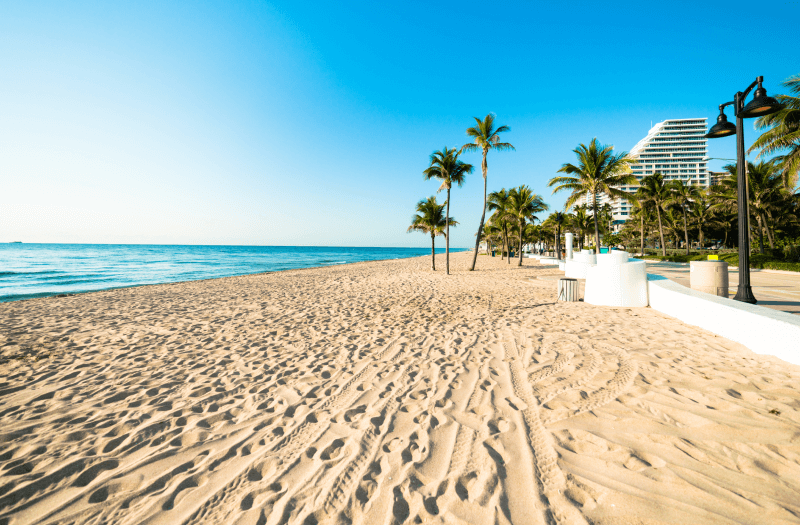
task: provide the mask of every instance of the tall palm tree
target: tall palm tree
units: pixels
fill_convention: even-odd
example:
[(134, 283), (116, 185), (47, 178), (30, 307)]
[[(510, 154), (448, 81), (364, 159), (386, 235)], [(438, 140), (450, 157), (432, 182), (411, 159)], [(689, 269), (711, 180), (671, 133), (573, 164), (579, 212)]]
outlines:
[(508, 228), (511, 217), (508, 211), (510, 204), (510, 196), (508, 191), (504, 188), (488, 195), (488, 200), (487, 205), (488, 209), (494, 212), (493, 217), (494, 221), (499, 225), (503, 233), (504, 246), (508, 253), (508, 262), (510, 265), (510, 245), (508, 239)]
[(437, 192), (445, 188), (447, 192), (446, 207), (446, 224), (445, 229), (446, 251), (446, 274), (449, 274), (449, 216), (451, 197), (450, 199), (451, 188), (453, 183), (462, 186), (467, 175), (473, 171), (473, 166), (458, 159), (460, 152), (454, 149), (449, 149), (445, 146), (442, 150), (433, 152), (430, 157), (430, 166), (422, 172), (426, 180), (434, 178), (441, 180), (442, 183)]
[[(782, 95), (777, 95), (776, 99), (783, 104), (783, 108), (775, 113), (758, 118), (755, 122), (756, 129), (767, 129), (753, 144), (749, 149), (748, 153), (756, 149), (760, 150), (758, 157), (766, 156), (785, 151), (786, 153), (775, 158), (779, 163), (778, 167), (781, 172), (785, 189), (791, 190), (796, 186), (800, 175), (800, 96)], [(800, 75), (796, 75), (784, 81), (782, 85), (795, 95), (800, 95)]]
[(420, 200), (415, 207), (417, 212), (412, 219), (412, 223), (408, 228), (407, 232), (417, 231), (430, 234), (432, 243), (431, 248), (432, 266), (432, 270), (435, 271), (435, 237), (439, 235), (444, 235), (447, 224), (454, 226), (458, 224), (452, 217), (446, 219), (444, 211), (445, 205), (437, 203), (435, 195), (428, 198)]
[(700, 197), (700, 191), (699, 186), (688, 184), (681, 180), (675, 180), (672, 184), (672, 201), (679, 206), (682, 212), (683, 218), (684, 233), (686, 248), (686, 255), (690, 255), (690, 246), (688, 232), (687, 212)]
[(545, 203), (540, 195), (536, 194), (526, 185), (522, 185), (517, 188), (513, 188), (509, 193), (508, 213), (515, 218), (519, 226), (520, 232), (518, 247), (518, 266), (522, 266), (523, 255), (522, 252), (523, 238), (527, 219), (531, 221), (537, 220), (536, 213), (542, 212), (548, 210), (549, 206)]
[[(504, 142), (500, 142), (499, 134), (510, 131), (510, 127), (503, 125), (496, 128), (494, 126), (495, 115), (490, 113), (482, 120), (477, 117), (473, 117), (476, 122), (476, 126), (467, 128), (466, 132), (474, 141), (466, 144), (461, 148), (461, 152), (468, 151), (482, 151), (482, 171), (484, 182), (484, 194), (483, 209), (478, 230), (479, 234), (483, 227), (488, 202), (487, 189), (487, 173), (488, 169), (487, 158), (488, 152), (493, 149), (498, 151), (511, 150), (515, 150), (514, 146), (509, 143)], [(472, 264), (469, 270), (474, 271), (477, 258), (478, 243), (476, 243)]]
[(597, 195), (602, 192), (612, 197), (625, 198), (629, 195), (617, 187), (636, 183), (636, 178), (626, 171), (627, 166), (635, 161), (625, 153), (614, 155), (612, 146), (601, 146), (595, 137), (588, 147), (581, 143), (574, 151), (578, 159), (578, 165), (566, 163), (557, 171), (574, 176), (561, 176), (555, 177), (549, 181), (548, 186), (556, 186), (553, 193), (568, 189), (573, 192), (566, 201), (565, 208), (569, 208), (585, 195), (591, 195), (594, 221), (596, 253), (599, 253), (599, 232)]
[(656, 211), (658, 222), (662, 255), (666, 257), (666, 247), (664, 239), (664, 231), (662, 219), (662, 215), (664, 211), (664, 207), (672, 198), (672, 187), (664, 182), (663, 176), (659, 171), (654, 174), (643, 178), (640, 183), (639, 193), (643, 199), (649, 201)]

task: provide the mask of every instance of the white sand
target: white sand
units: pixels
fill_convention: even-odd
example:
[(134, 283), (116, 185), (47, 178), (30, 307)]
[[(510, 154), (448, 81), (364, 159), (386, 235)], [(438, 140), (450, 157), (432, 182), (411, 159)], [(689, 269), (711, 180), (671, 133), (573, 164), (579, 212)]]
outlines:
[[(88, 523), (341, 524), (445, 523), (514, 524), (800, 523), (800, 368), (754, 354), (736, 344), (647, 309), (615, 309), (555, 301), (555, 282), (535, 279), (554, 272), (526, 259), (524, 269), (481, 255), (477, 272), (431, 273), (429, 258), (369, 263), (0, 304), (0, 524)], [(452, 267), (465, 269), (470, 254), (453, 254)]]

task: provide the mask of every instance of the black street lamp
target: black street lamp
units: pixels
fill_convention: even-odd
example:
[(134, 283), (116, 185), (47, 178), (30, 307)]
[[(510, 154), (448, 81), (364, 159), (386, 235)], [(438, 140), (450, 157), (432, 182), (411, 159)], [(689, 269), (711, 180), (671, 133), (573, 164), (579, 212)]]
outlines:
[[(737, 134), (737, 158), (738, 214), (739, 258), (739, 284), (735, 300), (753, 304), (757, 302), (752, 292), (750, 280), (749, 258), (750, 254), (749, 237), (749, 220), (748, 211), (746, 170), (743, 131), (743, 119), (771, 114), (781, 109), (781, 105), (773, 98), (767, 96), (766, 91), (762, 86), (764, 76), (760, 76), (743, 92), (736, 92), (733, 101), (727, 102), (719, 106), (720, 114), (717, 118), (717, 122), (704, 137), (709, 138), (719, 138)], [(733, 105), (736, 118), (736, 126), (728, 122), (723, 108), (729, 105)], [(750, 103), (744, 104), (746, 97), (757, 84), (758, 86)]]

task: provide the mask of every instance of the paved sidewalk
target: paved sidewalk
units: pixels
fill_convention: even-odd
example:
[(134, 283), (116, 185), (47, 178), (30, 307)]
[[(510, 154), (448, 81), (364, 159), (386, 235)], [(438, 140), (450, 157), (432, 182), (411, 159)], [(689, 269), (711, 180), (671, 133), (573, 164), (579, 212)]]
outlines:
[[(764, 271), (751, 270), (751, 287), (759, 305), (793, 314), (800, 315), (800, 274), (776, 273)], [(690, 287), (690, 273), (688, 264), (683, 265), (674, 263), (647, 261), (647, 272), (664, 276), (686, 287)], [(729, 268), (729, 294), (731, 298), (736, 295), (738, 283), (738, 268)]]

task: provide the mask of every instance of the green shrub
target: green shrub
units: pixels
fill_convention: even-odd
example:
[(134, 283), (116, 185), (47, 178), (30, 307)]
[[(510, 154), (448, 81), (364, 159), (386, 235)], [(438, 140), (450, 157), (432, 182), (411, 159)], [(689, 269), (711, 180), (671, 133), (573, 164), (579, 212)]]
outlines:
[[(800, 262), (796, 262), (788, 261), (765, 254), (751, 254), (750, 261), (750, 269), (768, 269), (800, 272)], [(709, 254), (713, 255), (716, 253), (710, 252), (704, 253), (697, 253), (689, 255), (669, 255), (665, 257), (658, 255), (648, 255), (642, 258), (648, 260), (654, 260), (681, 263), (687, 263), (691, 261), (707, 260)], [(739, 258), (738, 253), (718, 253), (719, 259), (728, 262), (729, 266), (739, 266)]]

